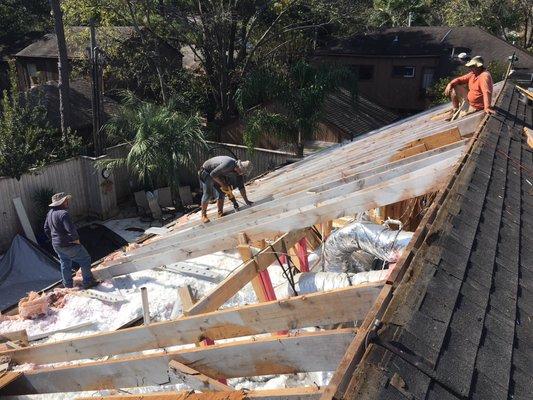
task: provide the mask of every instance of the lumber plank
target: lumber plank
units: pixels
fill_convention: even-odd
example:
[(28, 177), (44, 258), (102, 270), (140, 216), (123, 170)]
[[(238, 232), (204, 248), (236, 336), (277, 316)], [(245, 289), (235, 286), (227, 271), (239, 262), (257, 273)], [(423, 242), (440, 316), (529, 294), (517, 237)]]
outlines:
[(34, 243), (38, 243), (36, 238), (24, 206), (20, 197), (12, 198), (12, 201), (21, 225), (23, 229), (25, 236)]
[[(245, 391), (245, 398), (251, 400), (318, 400), (323, 390), (315, 386), (308, 386), (304, 387), (275, 389), (264, 389)], [(184, 392), (157, 392), (155, 393), (148, 393), (140, 395), (113, 395), (94, 397), (79, 397), (75, 400), (180, 400)], [(185, 392), (187, 396), (185, 400), (228, 400), (227, 392), (217, 393), (195, 393)]]
[[(348, 346), (355, 336), (355, 330), (350, 329), (308, 333), (288, 337), (264, 338), (253, 340), (247, 340), (204, 347), (148, 354), (118, 359), (27, 371), (18, 379), (4, 388), (2, 394), (13, 395), (22, 394), (63, 392), (160, 385), (175, 382), (168, 370), (168, 365), (171, 360), (176, 360), (216, 379), (278, 374), (334, 370)], [(302, 349), (313, 349), (313, 351), (302, 351)]]
[[(260, 270), (258, 265), (254, 258), (253, 259), (253, 254), (250, 246), (247, 242), (246, 235), (243, 233), (239, 235), (239, 244), (237, 248), (243, 262), (246, 263), (252, 259), (253, 268), (258, 271)], [(260, 277), (257, 275), (251, 279), (251, 283), (255, 294), (259, 302), (263, 302), (268, 301), (268, 297), (263, 288)]]
[(10, 332), (6, 332), (0, 333), (0, 343), (4, 343), (10, 341), (15, 342), (19, 342), (24, 346), (28, 346), (29, 342), (27, 332), (25, 329), (23, 330), (14, 331)]
[(379, 317), (382, 312), (384, 307), (392, 295), (392, 285), (388, 284), (383, 287), (378, 298), (365, 318), (354, 339), (349, 345), (327, 387), (325, 388), (320, 400), (330, 400), (334, 398), (341, 398), (343, 392), (346, 388), (352, 375), (356, 368), (360, 359), (363, 355), (364, 351), (364, 344), (368, 331), (375, 319)]
[(8, 371), (0, 373), (0, 391), (1, 393), (1, 389), (16, 381), (16, 380), (22, 376), (22, 372), (12, 371)]
[(259, 252), (256, 257), (248, 261), (238, 268), (229, 276), (225, 279), (203, 298), (192, 307), (186, 311), (185, 315), (190, 315), (212, 311), (216, 310), (232, 297), (258, 274), (259, 272), (269, 267), (276, 259), (275, 253), (281, 252), (284, 244), (287, 248), (291, 247), (302, 237), (306, 234), (306, 229), (300, 229), (288, 233), (279, 238), (270, 246)]
[(182, 307), (183, 310), (191, 308), (195, 303), (196, 301), (192, 293), (191, 288), (189, 285), (185, 285), (187, 286), (182, 286), (178, 287), (178, 291), (179, 297), (181, 301)]
[[(300, 170), (295, 176), (295, 181), (288, 180), (288, 177), (283, 177), (283, 182), (275, 186), (279, 192), (281, 189), (283, 194), (291, 193), (293, 187), (299, 187), (302, 183), (307, 184), (316, 182), (320, 174), (329, 174), (334, 171), (339, 174), (337, 178), (333, 179), (328, 175), (325, 182), (329, 182), (343, 177), (346, 171), (352, 169), (353, 165), (347, 165), (347, 160), (338, 153), (338, 157), (331, 161), (339, 163), (338, 168), (334, 168), (336, 165), (319, 166), (319, 169), (306, 179), (302, 175), (303, 171)], [(363, 167), (370, 162), (375, 162), (375, 158), (379, 158), (375, 148), (370, 152), (363, 152), (361, 158), (361, 154), (351, 155), (358, 165)], [(370, 138), (374, 147), (378, 142), (388, 155), (380, 160), (381, 163), (388, 160), (390, 154), (396, 143), (390, 143), (387, 141), (379, 141), (374, 138)], [(466, 132), (471, 133), (475, 126), (479, 120), (480, 116), (475, 116), (474, 124), (470, 124), (470, 119), (474, 118), (474, 115), (464, 119), (457, 123), (470, 125)], [(269, 180), (260, 182), (262, 184), (256, 189), (262, 192), (266, 190), (266, 194), (274, 192), (269, 189)], [(247, 208), (238, 213), (228, 215), (221, 220), (226, 221), (237, 216), (241, 216), (246, 213)], [(408, 142), (410, 136), (406, 138), (401, 135), (402, 141), (398, 142), (399, 149), (404, 144)], [(337, 150), (340, 152), (350, 149), (351, 144)], [(430, 135), (427, 131), (427, 127), (419, 127), (419, 129), (423, 129), (425, 134)], [(179, 231), (166, 235), (167, 238), (171, 236), (179, 233)], [(184, 226), (180, 226), (180, 230), (188, 228), (188, 223)], [(143, 251), (143, 249), (137, 249), (132, 253), (138, 253)], [(219, 221), (215, 221), (210, 226), (216, 225)], [(209, 229), (202, 225), (202, 230)], [(445, 127), (441, 128), (437, 132), (441, 131)], [(254, 209), (257, 209), (257, 203)], [(359, 146), (362, 144), (358, 141)], [(355, 150), (359, 150), (358, 146)]]
[(44, 364), (110, 356), (157, 348), (194, 343), (206, 337), (216, 340), (324, 325), (329, 325), (363, 319), (377, 297), (384, 282), (377, 282), (324, 292), (316, 293), (279, 300), (227, 309), (168, 321), (156, 322), (146, 326), (139, 326), (116, 331), (101, 333), (49, 343), (35, 345), (18, 350), (8, 350), (0, 354), (9, 356), (13, 362), (20, 364), (25, 363)]
[[(178, 240), (176, 236), (169, 245), (162, 239), (143, 250), (129, 256), (117, 264), (94, 272), (98, 278), (104, 278), (149, 268), (181, 260), (235, 247), (239, 242), (234, 230), (245, 231), (250, 238), (263, 235), (267, 232), (285, 232), (305, 226), (310, 226), (322, 220), (332, 219), (345, 215), (341, 213), (329, 214), (319, 206), (335, 199), (342, 203), (349, 196), (365, 196), (365, 190), (372, 188), (378, 192), (369, 198), (367, 203), (357, 208), (357, 212), (424, 194), (436, 190), (435, 185), (423, 189), (421, 193), (414, 189), (418, 194), (409, 193), (410, 188), (399, 189), (398, 193), (406, 193), (409, 197), (389, 199), (380, 195), (397, 182), (403, 180), (399, 177), (419, 173), (438, 165), (439, 169), (434, 168), (435, 181), (440, 185), (440, 179), (447, 175), (449, 170), (461, 155), (466, 143), (464, 141), (442, 148), (426, 152), (424, 156), (418, 155), (397, 161), (394, 167), (390, 166), (382, 167), (379, 173), (355, 174), (349, 178), (343, 177), (341, 184), (332, 183), (313, 188), (311, 192), (303, 193), (290, 200), (286, 199), (283, 208), (271, 208), (263, 209), (259, 206), (251, 208), (241, 224), (235, 227), (234, 223), (220, 224), (210, 233), (206, 235), (206, 228), (186, 233), (189, 237), (185, 240)], [(376, 204), (374, 197), (380, 198), (380, 204)], [(338, 209), (338, 207), (331, 207), (326, 210)], [(201, 232), (201, 239), (197, 238)]]
[(169, 367), (176, 380), (180, 383), (186, 384), (188, 386), (192, 389), (204, 392), (207, 391), (232, 391), (233, 388), (199, 372), (194, 369), (175, 360), (171, 360), (169, 363)]
[(408, 148), (413, 147), (419, 146), (421, 144), (425, 145), (426, 149), (430, 150), (444, 146), (458, 141), (462, 140), (461, 133), (457, 127), (447, 130), (422, 138), (417, 139), (407, 145)]
[(415, 145), (402, 150), (397, 153), (391, 157), (391, 161), (394, 161), (403, 159), (423, 152), (427, 151), (428, 149), (424, 143), (420, 143), (420, 144)]

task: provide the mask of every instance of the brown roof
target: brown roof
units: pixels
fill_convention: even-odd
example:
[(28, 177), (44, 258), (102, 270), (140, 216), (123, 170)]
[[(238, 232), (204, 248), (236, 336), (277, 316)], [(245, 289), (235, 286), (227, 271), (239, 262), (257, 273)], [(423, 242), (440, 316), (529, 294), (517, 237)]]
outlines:
[(505, 63), (514, 51), (518, 57), (517, 67), (524, 68), (533, 68), (533, 56), (524, 50), (478, 27), (418, 26), (416, 27), (402, 27), (381, 29), (370, 33), (356, 35), (347, 39), (335, 40), (327, 44), (318, 50), (317, 54), (356, 55), (395, 56), (435, 56), (450, 55), (453, 48), (455, 56), (461, 52), (469, 52), (472, 56), (479, 55), (484, 57), (486, 61), (497, 61)]
[[(16, 57), (45, 58), (58, 58), (57, 36), (53, 33), (44, 35), (41, 39), (34, 42), (14, 55)], [(65, 33), (67, 40), (68, 54), (69, 58), (86, 58), (86, 49), (90, 43), (90, 32), (89, 27), (84, 27), (79, 26), (75, 27), (65, 27)], [(132, 27), (103, 27), (97, 29), (97, 36), (100, 46), (105, 47), (106, 44), (115, 41), (122, 42), (134, 36), (136, 30)]]
[[(71, 125), (74, 130), (89, 128), (92, 126), (92, 87), (90, 82), (84, 79), (70, 81), (70, 95), (71, 111), (72, 115), (71, 120)], [(44, 104), (46, 108), (49, 121), (55, 127), (60, 127), (59, 100), (59, 93), (57, 83), (53, 82), (49, 82), (35, 87), (30, 90), (30, 95), (35, 99), (44, 99)], [(107, 119), (116, 112), (118, 105), (116, 102), (108, 97), (103, 96), (104, 110), (104, 120)]]
[(326, 97), (323, 108), (322, 120), (335, 126), (345, 132), (350, 139), (360, 135), (390, 124), (400, 118), (397, 115), (362, 96), (359, 96), (354, 100), (349, 92), (345, 89), (340, 89)]

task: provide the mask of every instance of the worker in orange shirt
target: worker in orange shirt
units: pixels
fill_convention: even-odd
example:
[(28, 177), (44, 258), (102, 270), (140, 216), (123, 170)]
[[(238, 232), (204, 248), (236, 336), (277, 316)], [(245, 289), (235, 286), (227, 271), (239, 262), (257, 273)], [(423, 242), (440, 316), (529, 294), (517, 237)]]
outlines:
[(480, 110), (484, 110), (488, 114), (496, 114), (491, 105), (492, 103), (493, 82), (491, 74), (485, 69), (483, 57), (475, 56), (464, 65), (471, 70), (468, 74), (453, 79), (446, 87), (444, 92), (446, 96), (450, 96), (452, 102), (453, 108), (451, 112), (451, 116), (455, 115), (459, 109), (463, 100), (468, 105), (468, 109), (460, 113), (464, 115)]

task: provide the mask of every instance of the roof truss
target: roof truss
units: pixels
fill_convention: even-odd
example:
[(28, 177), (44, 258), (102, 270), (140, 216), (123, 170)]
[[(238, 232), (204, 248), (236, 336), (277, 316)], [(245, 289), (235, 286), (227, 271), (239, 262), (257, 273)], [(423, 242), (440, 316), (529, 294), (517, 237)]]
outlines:
[[(321, 152), (270, 174), (249, 187), (250, 197), (257, 201), (256, 205), (206, 225), (200, 223), (196, 217), (175, 227), (173, 231), (133, 251), (95, 274), (103, 279), (237, 247), (243, 236), (253, 240), (282, 235), (242, 265), (202, 299), (187, 310), (186, 317), (121, 331), (105, 333), (0, 353), (19, 363), (30, 362), (41, 364), (114, 356), (119, 358), (28, 371), (5, 388), (5, 393), (44, 393), (156, 385), (186, 380), (193, 387), (200, 384), (204, 389), (222, 390), (220, 396), (242, 398), (243, 394), (218, 383), (214, 379), (301, 372), (337, 370), (327, 389), (301, 388), (246, 393), (245, 397), (329, 400), (343, 394), (349, 383), (349, 377), (360, 357), (367, 330), (375, 318), (381, 314), (405, 268), (398, 268), (389, 281), (217, 311), (226, 301), (275, 261), (276, 254), (292, 247), (303, 237), (311, 238), (310, 226), (349, 214), (364, 211), (439, 190), (449, 184), (449, 177), (468, 146), (468, 140), (483, 116), (476, 113), (454, 122), (445, 122), (440, 117), (445, 107), (440, 107), (369, 134), (350, 144)], [(359, 330), (353, 328), (300, 333), (295, 336), (266, 336), (251, 340), (241, 338), (246, 336), (362, 320)], [(235, 341), (211, 346), (160, 350), (169, 346), (193, 344), (206, 338), (221, 340), (241, 337)], [(191, 397), (191, 393), (165, 393), (141, 397), (157, 399)], [(414, 247), (422, 245), (416, 238), (405, 251), (400, 265), (407, 263)], [(423, 231), (434, 216), (436, 201), (418, 229)], [(145, 349), (152, 352), (131, 355)]]

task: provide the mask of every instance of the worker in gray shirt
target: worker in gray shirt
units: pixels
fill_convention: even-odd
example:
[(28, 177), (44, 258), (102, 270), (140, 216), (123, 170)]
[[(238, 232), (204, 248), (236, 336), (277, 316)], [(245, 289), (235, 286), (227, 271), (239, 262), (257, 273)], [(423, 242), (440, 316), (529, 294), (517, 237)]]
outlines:
[(91, 271), (91, 257), (85, 248), (80, 242), (78, 233), (76, 228), (72, 221), (68, 210), (70, 202), (71, 196), (64, 193), (57, 193), (52, 196), (52, 203), (48, 205), (51, 207), (47, 215), (44, 226), (44, 230), (60, 260), (62, 280), (65, 288), (73, 288), (72, 263), (76, 262), (81, 268), (83, 280), (83, 288), (86, 289), (96, 284)]
[(206, 223), (210, 221), (207, 215), (207, 208), (209, 200), (216, 194), (217, 198), (218, 217), (224, 216), (223, 208), (225, 194), (231, 200), (236, 211), (239, 207), (232, 191), (232, 186), (237, 186), (246, 204), (251, 206), (253, 204), (247, 197), (243, 176), (251, 170), (251, 165), (250, 161), (245, 161), (237, 160), (228, 156), (216, 156), (205, 161), (198, 173), (203, 193), (201, 202), (202, 218), (202, 222)]

